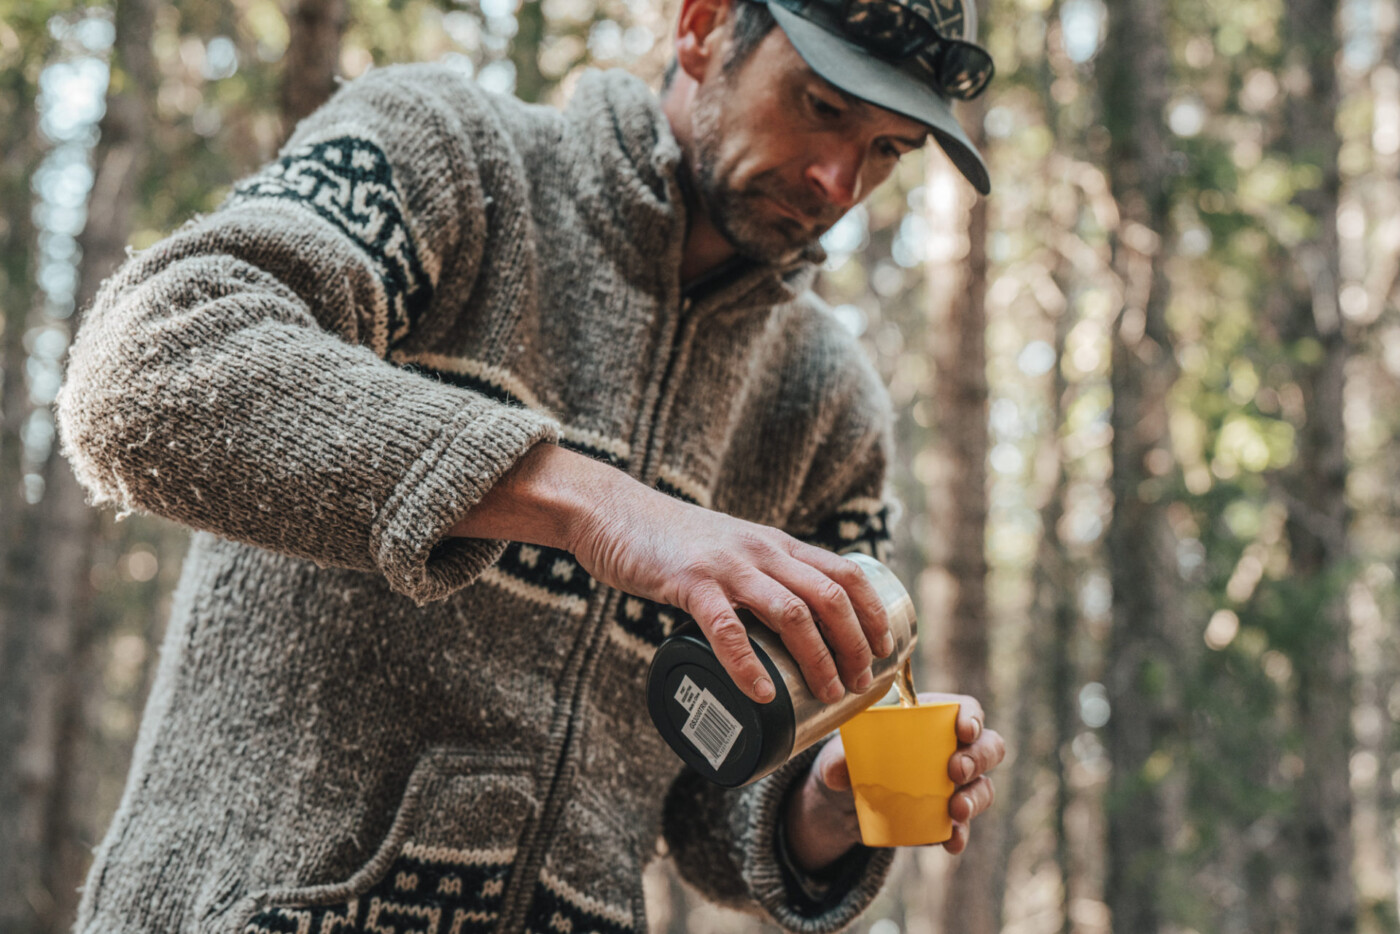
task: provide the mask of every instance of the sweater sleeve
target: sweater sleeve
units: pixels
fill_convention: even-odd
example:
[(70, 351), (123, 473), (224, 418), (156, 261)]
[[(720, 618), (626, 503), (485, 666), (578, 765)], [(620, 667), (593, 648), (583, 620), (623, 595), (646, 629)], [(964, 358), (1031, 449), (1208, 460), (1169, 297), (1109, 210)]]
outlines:
[(447, 532), (534, 443), (557, 440), (557, 424), (544, 416), (388, 363), (388, 349), (442, 314), (433, 296), (445, 279), (469, 289), (491, 231), (477, 165), (462, 118), (446, 102), (445, 71), (391, 65), (342, 86), (324, 106), (301, 122), (276, 161), (237, 185), (223, 206), (127, 260), (102, 286), (75, 340), (56, 410), (63, 450), (94, 504), (152, 513), (228, 538), (331, 566), (382, 573), (391, 587), (422, 605), (464, 587), (501, 555), (505, 542), (448, 537)]
[[(889, 873), (895, 850), (856, 845), (819, 879), (804, 876), (787, 857), (781, 836), (786, 799), (808, 772), (823, 743), (816, 743), (758, 782), (733, 790), (714, 785), (689, 768), (674, 782), (665, 804), (664, 835), (680, 875), (709, 899), (725, 906), (759, 913), (787, 931), (823, 934), (847, 927), (865, 911), (878, 894)], [(897, 505), (885, 487), (885, 474), (891, 448), (890, 419), (880, 417), (878, 406), (861, 425), (838, 421), (823, 446), (833, 454), (819, 459), (787, 531), (795, 536), (838, 552), (860, 550), (884, 559), (888, 558), (889, 520)], [(877, 385), (876, 407), (884, 390)]]

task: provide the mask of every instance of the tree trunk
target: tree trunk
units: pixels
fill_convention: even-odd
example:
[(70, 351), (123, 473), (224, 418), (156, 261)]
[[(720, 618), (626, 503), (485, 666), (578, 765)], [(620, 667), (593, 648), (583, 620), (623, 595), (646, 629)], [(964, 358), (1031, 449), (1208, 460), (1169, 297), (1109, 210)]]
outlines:
[[(25, 544), (34, 519), (23, 494), (20, 429), (31, 411), (24, 376), (26, 352), (23, 342), (29, 311), (35, 300), (35, 230), (31, 221), (32, 198), (30, 182), (43, 154), (36, 132), (36, 79), (51, 45), (42, 40), (17, 64), (0, 71), (4, 92), (0, 94), (0, 253), (0, 296), (3, 300), (3, 395), (0, 405), (0, 623), (0, 931), (36, 932), (40, 915), (47, 907), (41, 876), (43, 845), (42, 808), (35, 806), (46, 785), (41, 762), (33, 762), (28, 754), (30, 676), (28, 670), (34, 633), (25, 613)], [(31, 22), (12, 24), (21, 34), (47, 36), (41, 11)]]
[[(941, 514), (934, 518), (935, 538), (947, 542), (940, 560), (952, 589), (946, 628), (952, 690), (975, 697), (985, 706), (989, 724), (996, 724), (988, 666), (989, 657), (985, 543), (987, 512), (988, 397), (986, 342), (987, 209), (985, 198), (975, 197), (966, 217), (968, 251), (952, 280), (959, 283), (945, 305), (946, 317), (934, 330), (935, 374), (935, 402), (946, 466)], [(976, 821), (970, 844), (954, 864), (943, 912), (943, 930), (970, 934), (992, 934), (1000, 928), (999, 830), (1006, 808), (1001, 808)], [(986, 106), (980, 101), (966, 107), (962, 115), (975, 145), (982, 143), (980, 127)]]
[(1295, 845), (1300, 855), (1299, 930), (1315, 934), (1340, 934), (1357, 930), (1357, 911), (1352, 872), (1350, 773), (1352, 682), (1345, 586), (1349, 520), (1343, 403), (1348, 346), (1339, 311), (1339, 253), (1337, 221), (1339, 190), (1336, 64), (1339, 48), (1336, 32), (1337, 0), (1299, 0), (1285, 5), (1286, 48), (1292, 50), (1292, 65), (1307, 74), (1306, 85), (1289, 88), (1286, 147), (1294, 165), (1308, 164), (1320, 169), (1321, 185), (1298, 193), (1293, 200), (1316, 220), (1316, 236), (1292, 250), (1296, 267), (1292, 280), (1283, 338), (1293, 346), (1306, 341), (1321, 349), (1311, 362), (1295, 362), (1294, 374), (1304, 398), (1304, 421), (1297, 439), (1297, 459), (1286, 480), (1292, 583), (1312, 594), (1303, 604), (1318, 608), (1294, 656), (1304, 766), (1300, 781)]
[(517, 32), (511, 41), (510, 56), (516, 71), (515, 93), (522, 100), (532, 103), (542, 102), (552, 83), (542, 74), (538, 61), (541, 45), (545, 35), (545, 20), (541, 0), (524, 0), (516, 14)]
[(1116, 931), (1153, 934), (1164, 924), (1161, 891), (1176, 828), (1167, 791), (1181, 712), (1180, 665), (1183, 659), (1175, 544), (1162, 498), (1175, 467), (1169, 433), (1167, 398), (1178, 371), (1166, 318), (1167, 284), (1164, 272), (1169, 206), (1169, 154), (1164, 117), (1170, 83), (1163, 0), (1118, 0), (1109, 4), (1109, 30), (1098, 61), (1104, 120), (1110, 136), (1108, 172), (1121, 217), (1113, 238), (1114, 266), (1123, 286), (1122, 306), (1111, 335), (1112, 448), (1114, 508), (1107, 537), (1107, 556), (1113, 590), (1111, 631), (1105, 674), (1112, 713), (1105, 733), (1112, 771), (1108, 794), (1108, 869), (1105, 895)]
[[(45, 655), (40, 667), (54, 672), (50, 697), (31, 703), (31, 718), (51, 718), (53, 784), (45, 808), (44, 885), (53, 902), (45, 929), (56, 932), (68, 929), (75, 918), (80, 887), (96, 842), (80, 775), (86, 731), (84, 704), (92, 685), (100, 683), (98, 662), (90, 654), (97, 637), (90, 569), (100, 533), (100, 514), (86, 505), (86, 496), (65, 458), (55, 452), (44, 467), (45, 495), (39, 507), (38, 538), (32, 544), (42, 572), (32, 577), (31, 625), (44, 636)], [(117, 0), (113, 73), (94, 157), (95, 177), (88, 204), (88, 220), (78, 239), (81, 255), (73, 330), (103, 280), (121, 264), (132, 225), (131, 215), (148, 159), (147, 130), (159, 78), (151, 48), (156, 10), (155, 0)]]
[(324, 103), (335, 91), (341, 51), (341, 40), (347, 20), (346, 0), (292, 0), (287, 15), (290, 33), (281, 88), (282, 132), (283, 141), (290, 136), (297, 123)]
[(1064, 417), (1064, 400), (1069, 389), (1060, 364), (1074, 316), (1066, 305), (1055, 322), (1055, 366), (1053, 370), (1047, 435), (1051, 440), (1046, 458), (1053, 463), (1053, 482), (1041, 512), (1042, 537), (1033, 576), (1035, 591), (1034, 631), (1049, 632), (1049, 638), (1039, 637), (1032, 640), (1035, 651), (1031, 658), (1050, 658), (1050, 678), (1044, 701), (1051, 714), (1052, 739), (1046, 760), (1056, 784), (1053, 824), (1055, 840), (1055, 861), (1061, 880), (1061, 934), (1070, 934), (1072, 927), (1070, 912), (1075, 875), (1071, 853), (1067, 819), (1073, 796), (1066, 764), (1076, 726), (1075, 686), (1077, 679), (1073, 650), (1077, 616), (1074, 600), (1075, 582), (1071, 558), (1058, 530), (1064, 513), (1068, 478), (1059, 439)]

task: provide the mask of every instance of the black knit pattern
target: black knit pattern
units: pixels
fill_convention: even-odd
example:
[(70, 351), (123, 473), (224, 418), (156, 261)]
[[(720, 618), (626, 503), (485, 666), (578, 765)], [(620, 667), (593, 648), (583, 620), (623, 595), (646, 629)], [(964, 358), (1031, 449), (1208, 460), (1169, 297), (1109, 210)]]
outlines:
[(526, 920), (526, 934), (633, 934), (636, 929), (630, 925), (623, 925), (614, 920), (589, 911), (573, 903), (542, 884), (537, 884)]
[(889, 509), (886, 505), (874, 513), (858, 510), (839, 510), (823, 520), (813, 534), (804, 537), (805, 541), (823, 548), (840, 553), (859, 551), (882, 560), (887, 560), (890, 552)]
[(565, 551), (545, 546), (509, 542), (497, 565), (498, 571), (562, 597), (575, 597), (587, 600), (596, 586), (596, 582), (574, 556)]
[(390, 347), (406, 336), (431, 300), (433, 286), (419, 259), (400, 196), (394, 184), (391, 166), (381, 147), (366, 138), (343, 136), (295, 149), (268, 166), (261, 173), (234, 186), (228, 205), (269, 198), (289, 200), (308, 208), (341, 230), (365, 253), (376, 270), (387, 297)]
[(669, 483), (663, 479), (657, 479), (655, 488), (659, 491), (693, 505), (699, 505), (699, 501), (694, 497), (684, 492), (677, 487)]
[(618, 603), (614, 618), (621, 629), (644, 642), (653, 646), (659, 645), (678, 625), (690, 617), (676, 607), (625, 594)]
[(244, 934), (323, 934), (354, 934), (385, 931), (456, 932), (460, 934), (485, 934), (496, 927), (511, 864), (468, 866), (432, 862), (406, 856), (395, 859), (386, 875), (360, 897), (339, 904), (301, 908), (269, 907), (256, 915), (244, 926)]

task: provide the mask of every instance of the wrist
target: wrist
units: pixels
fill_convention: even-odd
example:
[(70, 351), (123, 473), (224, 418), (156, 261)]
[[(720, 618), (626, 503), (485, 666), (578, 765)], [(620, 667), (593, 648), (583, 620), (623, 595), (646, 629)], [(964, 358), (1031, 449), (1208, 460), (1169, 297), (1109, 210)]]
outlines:
[(820, 875), (831, 868), (860, 841), (857, 829), (852, 832), (853, 821), (846, 818), (836, 804), (830, 800), (832, 793), (824, 788), (815, 774), (809, 772), (800, 781), (788, 799), (782, 827), (788, 854), (797, 868), (810, 875)]
[(594, 521), (600, 506), (612, 497), (612, 489), (622, 482), (633, 482), (622, 472), (606, 464), (551, 443), (539, 443), (526, 452), (486, 493), (449, 532), (456, 537), (499, 538), (573, 551), (581, 529)]

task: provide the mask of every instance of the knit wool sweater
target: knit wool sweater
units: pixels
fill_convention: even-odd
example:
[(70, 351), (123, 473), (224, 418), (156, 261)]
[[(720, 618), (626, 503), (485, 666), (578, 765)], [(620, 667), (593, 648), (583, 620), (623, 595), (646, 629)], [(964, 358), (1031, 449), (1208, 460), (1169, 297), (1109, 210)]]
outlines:
[(782, 805), (817, 749), (744, 789), (714, 787), (685, 768), (652, 727), (643, 694), (650, 655), (683, 614), (597, 583), (563, 550), (446, 534), (533, 444), (554, 442), (601, 460), (666, 493), (837, 549), (877, 550), (886, 542), (890, 502), (882, 496), (891, 425), (888, 395), (858, 345), (808, 291), (820, 248), (778, 265), (749, 264), (691, 291), (678, 281), (686, 221), (679, 148), (651, 90), (624, 72), (589, 73), (564, 112), (488, 93), (444, 65), (372, 68), (300, 124), (275, 161), (235, 186), (223, 205), (128, 259), (102, 286), (76, 339), (57, 409), (63, 449), (95, 503), (167, 516), (194, 529), (123, 800), (88, 878), (77, 927), (82, 932), (645, 932), (641, 876), (650, 859), (665, 854), (704, 896), (796, 931), (829, 932), (851, 923), (879, 891), (893, 852), (856, 849), (852, 867), (824, 898), (812, 899), (777, 852)]

